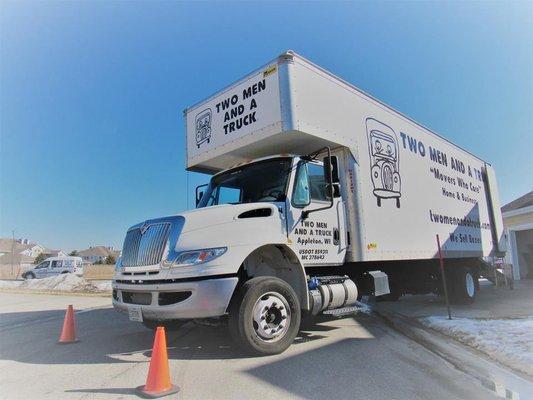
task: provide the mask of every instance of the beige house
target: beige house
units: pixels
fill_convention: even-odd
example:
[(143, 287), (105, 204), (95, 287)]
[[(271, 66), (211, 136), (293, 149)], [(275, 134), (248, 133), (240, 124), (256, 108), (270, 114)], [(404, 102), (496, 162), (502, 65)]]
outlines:
[(514, 279), (517, 280), (526, 278), (533, 279), (533, 190), (523, 196), (503, 206), (501, 210), (507, 240), (508, 250), (506, 257), (506, 262), (513, 265), (513, 271)]
[(46, 249), (42, 246), (36, 243), (32, 243), (27, 239), (16, 239), (0, 238), (0, 256), (10, 253), (14, 252), (16, 254), (22, 254), (26, 256), (35, 258)]
[(35, 266), (33, 265), (35, 258), (24, 254), (15, 254), (14, 257), (12, 253), (6, 253), (0, 256), (0, 268), (3, 267), (3, 268), (8, 267), (15, 268), (15, 272), (19, 268), (21, 272), (25, 271)]
[(93, 264), (99, 262), (103, 263), (108, 256), (112, 256), (116, 260), (120, 255), (120, 251), (115, 251), (113, 247), (101, 246), (95, 246), (78, 252), (78, 256), (82, 258), (84, 262)]
[(45, 258), (54, 257), (64, 257), (68, 255), (66, 252), (60, 249), (50, 249), (46, 248), (42, 253)]

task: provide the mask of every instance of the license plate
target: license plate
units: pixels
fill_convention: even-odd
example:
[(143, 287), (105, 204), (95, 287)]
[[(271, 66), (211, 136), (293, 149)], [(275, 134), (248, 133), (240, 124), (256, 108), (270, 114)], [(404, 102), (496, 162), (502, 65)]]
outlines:
[(129, 320), (139, 322), (143, 322), (143, 319), (141, 307), (129, 307), (128, 310)]

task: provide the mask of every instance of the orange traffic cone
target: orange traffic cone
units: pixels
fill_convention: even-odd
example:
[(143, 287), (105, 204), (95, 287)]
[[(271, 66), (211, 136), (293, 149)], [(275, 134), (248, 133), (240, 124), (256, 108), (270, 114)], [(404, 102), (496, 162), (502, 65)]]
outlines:
[(58, 342), (60, 344), (66, 344), (78, 342), (78, 340), (76, 337), (76, 331), (75, 326), (73, 306), (69, 305), (66, 312), (63, 326), (62, 330), (61, 335)]
[(164, 327), (157, 327), (147, 379), (145, 385), (136, 388), (136, 392), (142, 396), (150, 398), (156, 398), (168, 395), (179, 391), (179, 388), (170, 382), (169, 368), (168, 361), (165, 330)]

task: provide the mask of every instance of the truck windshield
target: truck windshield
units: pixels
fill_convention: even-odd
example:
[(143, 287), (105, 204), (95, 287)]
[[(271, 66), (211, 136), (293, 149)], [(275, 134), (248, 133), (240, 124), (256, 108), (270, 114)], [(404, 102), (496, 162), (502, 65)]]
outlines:
[(284, 201), (286, 197), (286, 190), (291, 163), (291, 158), (277, 158), (248, 165), (214, 176), (211, 180), (198, 205), (198, 208), (206, 207), (223, 204), (237, 204), (246, 203)]

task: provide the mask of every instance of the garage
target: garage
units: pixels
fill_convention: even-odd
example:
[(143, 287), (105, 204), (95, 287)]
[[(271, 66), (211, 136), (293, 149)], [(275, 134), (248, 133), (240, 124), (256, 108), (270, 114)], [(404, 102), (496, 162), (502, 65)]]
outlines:
[(502, 214), (508, 246), (508, 250), (506, 258), (506, 262), (513, 265), (513, 275), (515, 280), (526, 279), (533, 279), (533, 191), (530, 192), (507, 204), (502, 207)]

